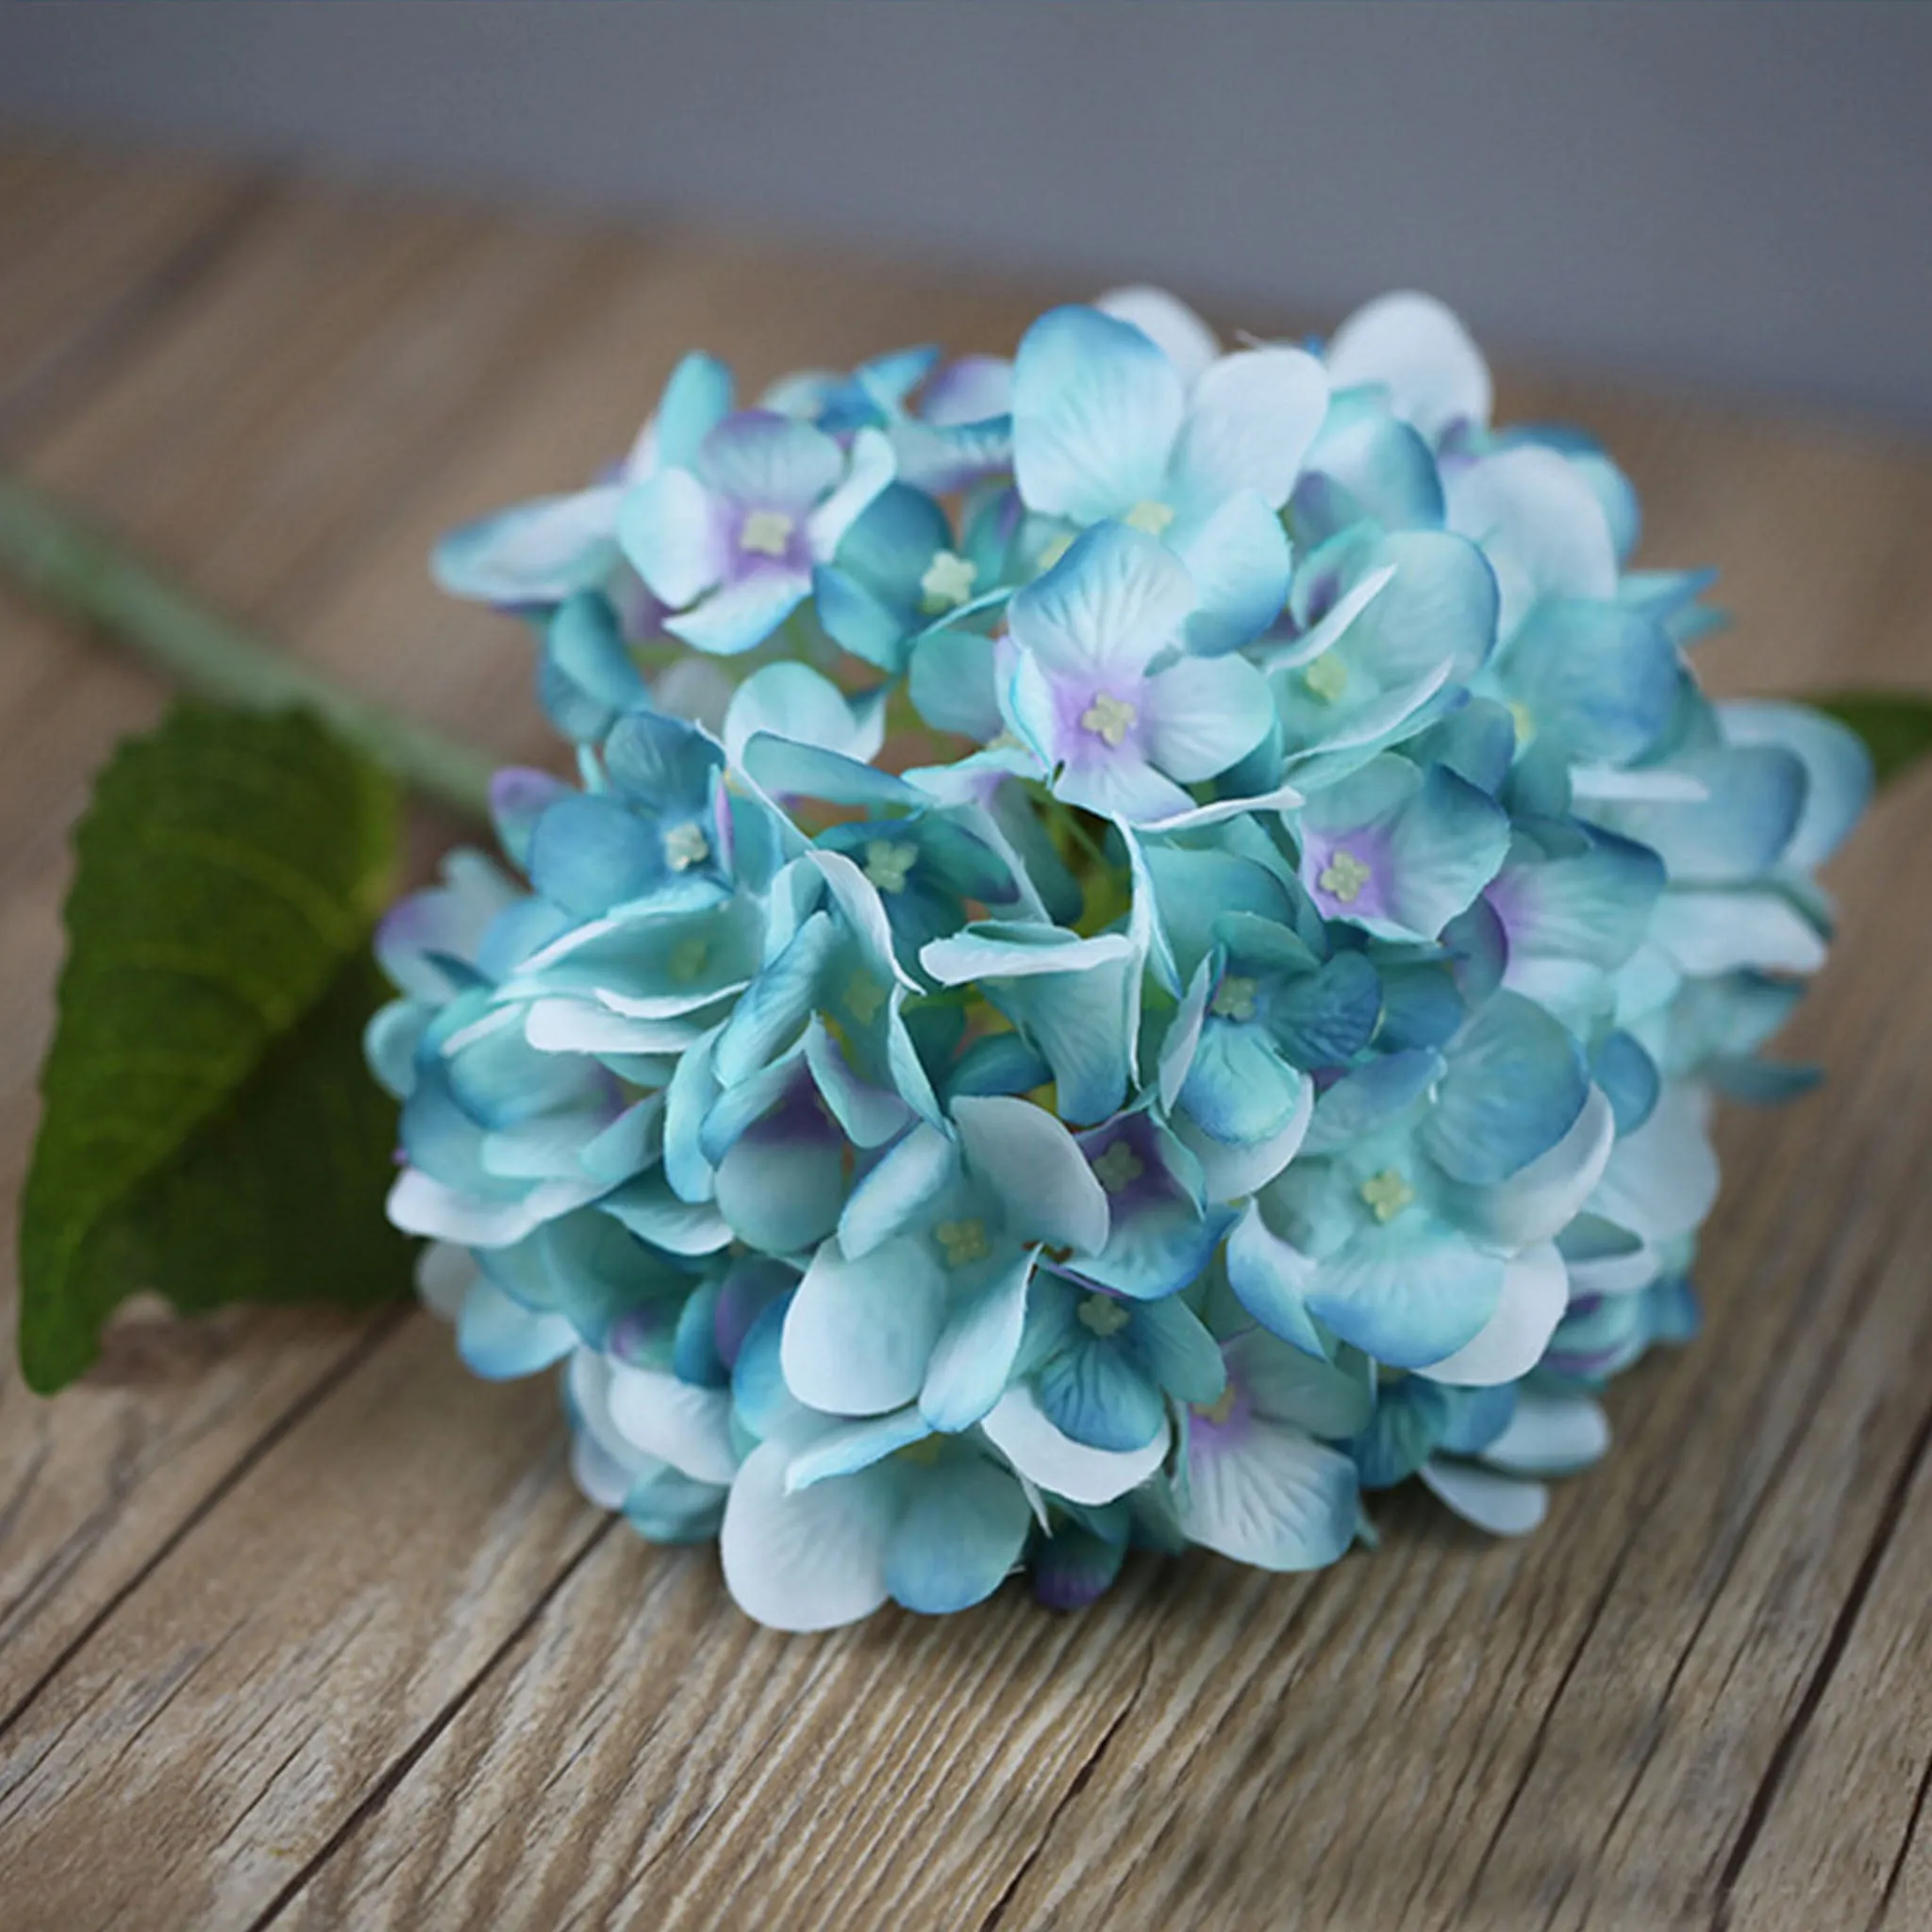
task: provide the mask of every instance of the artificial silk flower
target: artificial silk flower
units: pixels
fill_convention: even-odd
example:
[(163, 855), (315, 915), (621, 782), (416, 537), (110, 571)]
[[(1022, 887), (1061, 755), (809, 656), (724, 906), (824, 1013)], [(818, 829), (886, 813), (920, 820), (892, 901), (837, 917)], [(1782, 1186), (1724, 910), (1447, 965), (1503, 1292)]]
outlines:
[(1814, 878), (1865, 806), (1871, 768), (1850, 733), (1796, 705), (1708, 702), (1685, 652), (1707, 623), (1705, 573), (1627, 567), (1640, 525), (1629, 481), (1580, 434), (1496, 427), (1483, 358), (1447, 309), (1411, 293), (1372, 302), (1324, 344), (1231, 351), (1174, 298), (1139, 287), (1042, 316), (1008, 360), (916, 348), (783, 379), (747, 410), (708, 358), (680, 363), (645, 434), (606, 480), (458, 531), (437, 555), (441, 580), (530, 624), (543, 705), (575, 751), (575, 778), (508, 770), (491, 794), (501, 862), (467, 852), (383, 922), (376, 952), (397, 992), (367, 1031), (370, 1066), (402, 1106), (392, 1219), (426, 1239), (420, 1287), (478, 1376), (558, 1375), (578, 1486), (653, 1541), (719, 1541), (726, 1587), (748, 1614), (785, 1629), (824, 1630), (880, 1609), (963, 1611), (1025, 1570), (1041, 1603), (1074, 1609), (1106, 1592), (1134, 1552), (1203, 1550), (1275, 1572), (1324, 1567), (1368, 1541), (1379, 1496), (1410, 1482), (1490, 1533), (1524, 1534), (1610, 1440), (1601, 1393), (1654, 1346), (1695, 1332), (1695, 1242), (1719, 1188), (1710, 1122), (1721, 1098), (1784, 1099), (1814, 1076), (1765, 1053), (1826, 950), (1831, 911)]

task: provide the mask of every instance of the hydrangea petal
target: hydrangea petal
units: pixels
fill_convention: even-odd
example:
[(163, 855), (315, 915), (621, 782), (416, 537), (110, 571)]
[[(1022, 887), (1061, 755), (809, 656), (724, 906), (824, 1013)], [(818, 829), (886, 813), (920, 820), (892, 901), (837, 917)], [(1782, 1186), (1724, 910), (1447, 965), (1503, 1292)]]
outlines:
[(1165, 1423), (1145, 1447), (1124, 1453), (1096, 1450), (1070, 1440), (1047, 1419), (1031, 1391), (1023, 1385), (1008, 1391), (982, 1424), (988, 1438), (1018, 1473), (1050, 1492), (1074, 1503), (1098, 1507), (1134, 1490), (1160, 1468), (1171, 1445), (1171, 1432)]
[(440, 540), (432, 555), (431, 569), (437, 584), (452, 595), (511, 608), (552, 605), (598, 583), (615, 561), (619, 506), (625, 492), (621, 486), (602, 486), (589, 491), (531, 501), (466, 525)]
[(1104, 314), (1136, 326), (1165, 354), (1185, 385), (1191, 387), (1219, 355), (1221, 348), (1212, 331), (1191, 308), (1166, 291), (1147, 285), (1133, 285), (1108, 291), (1091, 305)]
[(993, 1188), (1005, 1207), (1009, 1228), (1019, 1240), (1070, 1248), (1079, 1254), (1096, 1254), (1107, 1242), (1109, 1218), (1108, 1196), (1066, 1126), (1051, 1113), (1024, 1099), (1003, 1096), (959, 1097), (952, 1108), (965, 1157), (974, 1173)]
[(696, 1481), (724, 1485), (734, 1479), (740, 1459), (731, 1442), (729, 1424), (730, 1397), (725, 1391), (695, 1387), (671, 1374), (619, 1363), (611, 1369), (607, 1398), (611, 1424), (639, 1450), (667, 1463)]
[(617, 534), (625, 554), (649, 589), (674, 609), (690, 604), (722, 580), (727, 564), (725, 531), (708, 492), (691, 471), (673, 468), (661, 472), (625, 493), (617, 518)]
[(1314, 1570), (1335, 1561), (1354, 1541), (1358, 1507), (1357, 1474), (1351, 1459), (1286, 1426), (1255, 1417), (1223, 1430), (1196, 1422), (1189, 1431), (1186, 1481), (1179, 1500), (1179, 1523), (1191, 1541), (1241, 1562), (1276, 1573)]
[(1030, 1530), (1030, 1513), (1024, 1493), (1010, 1474), (981, 1456), (947, 1457), (916, 1485), (891, 1536), (884, 1571), (891, 1598), (908, 1609), (926, 1614), (945, 1614), (966, 1608), (990, 1597), (1019, 1561)]
[(1543, 1394), (1525, 1391), (1520, 1395), (1510, 1424), (1482, 1450), (1483, 1461), (1512, 1474), (1538, 1476), (1571, 1474), (1598, 1460), (1607, 1448), (1610, 1441), (1607, 1421), (1599, 1403), (1582, 1394)]
[(1338, 388), (1373, 383), (1384, 389), (1395, 412), (1434, 442), (1458, 425), (1480, 430), (1488, 425), (1492, 398), (1491, 376), (1482, 355), (1457, 316), (1436, 298), (1414, 291), (1396, 291), (1373, 300), (1343, 321), (1329, 342), (1325, 356), (1330, 375)]
[(1219, 358), (1200, 374), (1190, 395), (1188, 415), (1173, 457), (1174, 479), (1182, 503), (1219, 500), (1241, 490), (1255, 492), (1270, 511), (1278, 510), (1288, 500), (1304, 458), (1321, 426), (1328, 400), (1328, 375), (1320, 361), (1303, 350), (1280, 345), (1241, 350)]
[(1491, 1386), (1512, 1382), (1528, 1373), (1541, 1360), (1568, 1306), (1569, 1281), (1564, 1263), (1553, 1245), (1543, 1242), (1511, 1258), (1506, 1267), (1498, 1305), (1485, 1326), (1459, 1350), (1437, 1362), (1421, 1366), (1418, 1373), (1439, 1382), (1467, 1386)]
[(1087, 523), (1117, 513), (1141, 500), (1158, 498), (1185, 409), (1181, 378), (1164, 353), (1137, 327), (1090, 308), (1069, 307), (1048, 311), (1027, 329), (1015, 358), (1012, 389), (1015, 475), (1028, 507)]
[(562, 1315), (530, 1312), (491, 1282), (480, 1276), (474, 1280), (463, 1299), (457, 1324), (458, 1351), (471, 1372), (486, 1379), (511, 1379), (536, 1373), (569, 1356), (578, 1341), (573, 1324)]
[(919, 1395), (919, 1411), (934, 1429), (954, 1433), (979, 1422), (1001, 1398), (1021, 1346), (1035, 1252), (1029, 1250), (967, 1294), (957, 1299), (935, 1343)]
[(889, 1464), (794, 1491), (786, 1489), (786, 1469), (799, 1444), (782, 1435), (756, 1447), (734, 1479), (718, 1540), (725, 1581), (734, 1599), (748, 1615), (773, 1628), (797, 1632), (820, 1631), (859, 1621), (888, 1601), (886, 1560), (897, 1517), (898, 1484)]
[(846, 1257), (834, 1241), (822, 1244), (800, 1284), (785, 1319), (781, 1357), (787, 1384), (799, 1399), (829, 1414), (855, 1416), (884, 1414), (915, 1401), (944, 1320), (946, 1292), (943, 1271), (924, 1242), (903, 1237), (884, 1243), (858, 1260)]
[(1523, 1480), (1464, 1461), (1437, 1457), (1424, 1463), (1419, 1473), (1424, 1483), (1458, 1516), (1492, 1535), (1513, 1537), (1527, 1535), (1541, 1524), (1547, 1512), (1548, 1495), (1543, 1484)]

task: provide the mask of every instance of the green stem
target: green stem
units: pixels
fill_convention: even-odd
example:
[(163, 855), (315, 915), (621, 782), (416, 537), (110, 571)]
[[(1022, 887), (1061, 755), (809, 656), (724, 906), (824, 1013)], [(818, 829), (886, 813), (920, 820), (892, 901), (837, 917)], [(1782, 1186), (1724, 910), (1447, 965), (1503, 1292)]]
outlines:
[(347, 741), (422, 795), (467, 816), (488, 821), (491, 758), (475, 748), (393, 715), (353, 694), (196, 604), (114, 542), (18, 479), (0, 476), (0, 566), (44, 604), (139, 654), (192, 692), (241, 708), (263, 712), (304, 707), (321, 716)]

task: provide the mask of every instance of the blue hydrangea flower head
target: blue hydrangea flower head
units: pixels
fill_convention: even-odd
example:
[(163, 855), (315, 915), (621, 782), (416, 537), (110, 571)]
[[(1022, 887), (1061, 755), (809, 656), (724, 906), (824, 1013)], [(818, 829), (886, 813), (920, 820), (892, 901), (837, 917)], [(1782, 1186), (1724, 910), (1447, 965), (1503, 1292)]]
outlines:
[(1454, 315), (1419, 293), (1379, 299), (1318, 344), (1224, 346), (1174, 297), (1134, 287), (1041, 316), (1007, 357), (913, 348), (785, 378), (743, 408), (722, 364), (687, 358), (626, 456), (597, 483), (470, 525), (438, 549), (440, 580), (531, 625), (540, 697), (575, 758), (499, 774), (491, 802), (502, 862), (463, 852), (383, 923), (376, 952), (397, 992), (368, 1028), (370, 1066), (401, 1105), (394, 1222), (425, 1240), (420, 1288), (480, 1377), (558, 1373), (578, 1486), (654, 1541), (718, 1541), (730, 1593), (769, 1624), (824, 1630), (892, 1604), (926, 1615), (968, 1608), (1023, 1569), (1053, 1607), (1092, 1603), (1137, 1556), (1202, 1548), (1274, 1572), (1322, 1568), (1369, 1541), (1380, 1495), (1411, 1482), (1488, 1532), (1524, 1534), (1552, 1507), (1553, 1485), (1606, 1452), (1618, 1377), (1697, 1327), (1692, 1261), (1720, 1184), (1710, 1125), (1720, 1100), (1784, 1100), (1816, 1076), (1766, 1052), (1827, 951), (1832, 911), (1816, 879), (1869, 798), (1871, 767), (1851, 733), (1797, 705), (1708, 700), (1695, 675), (1707, 573), (1631, 565), (1641, 524), (1631, 482), (1580, 432), (1494, 426), (1488, 368)]

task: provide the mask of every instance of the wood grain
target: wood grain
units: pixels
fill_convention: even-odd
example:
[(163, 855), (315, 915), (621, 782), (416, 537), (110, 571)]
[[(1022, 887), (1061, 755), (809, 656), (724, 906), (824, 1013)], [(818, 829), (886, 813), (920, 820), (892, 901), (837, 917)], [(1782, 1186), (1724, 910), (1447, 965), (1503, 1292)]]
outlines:
[[(12, 1925), (1286, 1926), (1913, 1927), (1932, 1922), (1931, 1305), (1932, 991), (1908, 932), (1932, 921), (1932, 787), (1923, 777), (1885, 803), (1840, 865), (1841, 942), (1790, 1045), (1830, 1065), (1831, 1086), (1795, 1108), (1724, 1121), (1727, 1188), (1704, 1251), (1708, 1333), (1617, 1386), (1615, 1456), (1560, 1491), (1544, 1532), (1520, 1546), (1485, 1543), (1414, 1498), (1384, 1507), (1385, 1549), (1309, 1580), (1141, 1559), (1096, 1612), (1049, 1619), (1015, 1590), (942, 1624), (894, 1613), (825, 1640), (783, 1640), (737, 1617), (707, 1552), (651, 1551), (575, 1499), (549, 1389), (470, 1381), (426, 1320), (238, 1316), (191, 1329), (154, 1316), (123, 1330), (104, 1374), (48, 1406), (0, 1384), (0, 1922)], [(85, 261), (0, 331), (0, 448), (142, 541), (205, 592), (371, 692), (525, 758), (544, 748), (515, 628), (434, 596), (421, 560), (437, 531), (504, 498), (569, 484), (622, 446), (684, 347), (712, 347), (747, 382), (924, 336), (997, 349), (1055, 290), (989, 287), (695, 232), (620, 236), (436, 202), (196, 167), (172, 177), (109, 158), (0, 142), (0, 289), (34, 286), (77, 221), (94, 223)], [(1932, 457), (1922, 449), (1581, 384), (1515, 375), (1506, 408), (1591, 423), (1643, 491), (1648, 563), (1721, 562), (1737, 628), (1702, 649), (1719, 689), (1778, 690), (1876, 678), (1932, 684)], [(22, 1173), (57, 947), (65, 829), (108, 743), (158, 703), (142, 675), (0, 603), (0, 1196)]]

